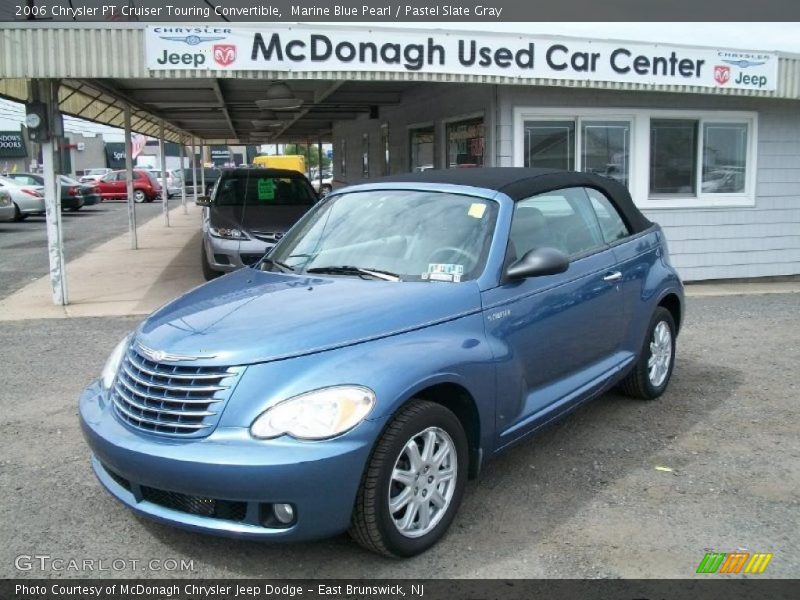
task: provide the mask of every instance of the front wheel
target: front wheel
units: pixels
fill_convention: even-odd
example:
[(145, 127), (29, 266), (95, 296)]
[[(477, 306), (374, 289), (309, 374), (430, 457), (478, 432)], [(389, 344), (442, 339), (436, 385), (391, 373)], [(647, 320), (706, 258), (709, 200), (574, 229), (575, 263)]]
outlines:
[(146, 201), (147, 200), (145, 192), (142, 190), (135, 190), (133, 196), (134, 202), (137, 203), (142, 203)]
[(320, 193), (319, 194), (321, 198), (323, 198), (330, 194), (332, 191), (332, 186), (328, 184), (323, 184), (320, 189)]
[(674, 367), (676, 344), (676, 330), (674, 320), (670, 312), (663, 307), (658, 307), (651, 318), (646, 338), (637, 363), (633, 369), (621, 383), (620, 387), (625, 394), (637, 398), (648, 400), (657, 398), (663, 394), (667, 387)]
[(387, 556), (410, 557), (425, 551), (441, 539), (451, 524), (461, 502), (467, 477), (468, 445), (464, 430), (458, 418), (444, 406), (426, 400), (413, 400), (399, 411), (376, 444), (359, 488), (349, 534), (360, 544), (370, 550)]

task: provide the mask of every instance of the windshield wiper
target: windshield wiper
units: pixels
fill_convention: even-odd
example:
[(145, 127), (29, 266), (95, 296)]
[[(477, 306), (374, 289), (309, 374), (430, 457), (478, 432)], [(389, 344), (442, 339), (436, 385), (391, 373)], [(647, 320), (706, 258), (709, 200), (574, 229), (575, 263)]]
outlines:
[(296, 270), (291, 266), (282, 262), (265, 256), (262, 260), (263, 263), (268, 263), (276, 266), (280, 268), (285, 272), (292, 272)]
[(340, 274), (346, 275), (350, 274), (355, 275), (365, 275), (384, 280), (396, 282), (401, 280), (399, 275), (388, 271), (370, 268), (364, 268), (347, 265), (331, 266), (316, 267), (306, 270), (307, 273), (317, 273)]

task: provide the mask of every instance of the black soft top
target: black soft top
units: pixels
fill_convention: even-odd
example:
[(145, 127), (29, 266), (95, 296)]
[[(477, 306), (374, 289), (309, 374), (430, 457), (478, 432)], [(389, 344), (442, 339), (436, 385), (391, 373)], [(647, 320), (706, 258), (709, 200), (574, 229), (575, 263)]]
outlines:
[(653, 225), (636, 207), (626, 187), (615, 180), (590, 173), (538, 168), (504, 167), (433, 169), (420, 172), (395, 175), (374, 179), (370, 179), (368, 183), (429, 183), (459, 185), (485, 188), (504, 193), (515, 201), (553, 190), (569, 187), (585, 187), (594, 188), (605, 194), (618, 210), (633, 234), (647, 229)]

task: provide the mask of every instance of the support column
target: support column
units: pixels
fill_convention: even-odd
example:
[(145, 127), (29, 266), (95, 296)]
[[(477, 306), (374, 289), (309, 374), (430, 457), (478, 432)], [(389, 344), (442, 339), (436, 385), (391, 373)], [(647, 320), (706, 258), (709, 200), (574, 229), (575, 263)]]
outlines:
[(196, 156), (196, 152), (195, 139), (193, 135), (192, 140), (191, 151), (192, 159), (191, 157), (192, 171), (193, 200), (196, 203), (198, 199), (197, 188)]
[(46, 103), (49, 132), (48, 140), (41, 143), (44, 184), (44, 197), (50, 278), (52, 298), (55, 305), (63, 306), (68, 304), (68, 296), (63, 247), (63, 227), (61, 217), (60, 184), (56, 171), (55, 154), (57, 135), (61, 135), (60, 118), (57, 100), (58, 81), (49, 79), (31, 81), (31, 96), (33, 101)]
[(322, 167), (323, 165), (323, 157), (322, 140), (318, 139), (317, 149), (318, 151), (318, 164), (319, 168), (318, 172), (319, 188), (320, 193), (322, 191), (323, 171)]
[(128, 217), (131, 249), (138, 249), (138, 244), (136, 226), (135, 204), (133, 196), (134, 192), (133, 181), (133, 165), (131, 131), (131, 109), (129, 104), (125, 102), (124, 107), (125, 152), (126, 184)]
[(205, 146), (201, 143), (200, 148), (201, 163), (200, 167), (201, 181), (201, 185), (202, 195), (205, 196), (206, 194), (205, 169)]
[(184, 180), (186, 171), (185, 164), (185, 148), (184, 144), (185, 140), (181, 138), (180, 143), (180, 162), (181, 184), (181, 202), (183, 209), (184, 216), (188, 214), (188, 210), (186, 202), (186, 181)]
[(159, 145), (161, 169), (162, 203), (162, 210), (166, 227), (170, 227), (169, 218), (169, 195), (167, 181), (166, 160), (165, 151), (164, 128), (164, 122), (160, 120), (159, 137)]

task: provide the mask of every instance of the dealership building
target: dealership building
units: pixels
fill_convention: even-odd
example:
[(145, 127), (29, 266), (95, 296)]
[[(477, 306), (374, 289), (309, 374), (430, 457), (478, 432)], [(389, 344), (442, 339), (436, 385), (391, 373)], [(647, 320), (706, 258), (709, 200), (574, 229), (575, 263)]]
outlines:
[(124, 104), (133, 108), (132, 130), (166, 139), (184, 144), (332, 143), (335, 187), (413, 169), (524, 166), (585, 170), (611, 177), (627, 185), (637, 205), (666, 231), (673, 262), (686, 281), (800, 275), (800, 56), (732, 48), (711, 48), (601, 40), (358, 25), (233, 24), (196, 26), (153, 24), (41, 24), (31, 27), (0, 26), (5, 50), (0, 55), (0, 95), (25, 102), (30, 79), (58, 79), (61, 112), (120, 127)]

